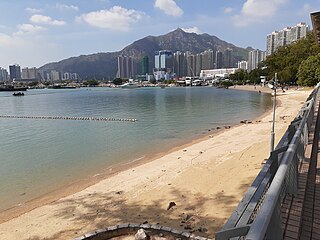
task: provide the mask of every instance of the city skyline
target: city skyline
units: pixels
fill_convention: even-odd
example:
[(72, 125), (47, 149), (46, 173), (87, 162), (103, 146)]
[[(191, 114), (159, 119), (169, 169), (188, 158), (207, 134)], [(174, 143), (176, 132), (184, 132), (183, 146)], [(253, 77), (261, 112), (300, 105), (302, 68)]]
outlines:
[(310, 13), (318, 10), (319, 0), (312, 0), (296, 2), (292, 0), (246, 0), (241, 2), (233, 0), (227, 2), (220, 0), (215, 1), (203, 0), (201, 4), (190, 0), (154, 0), (146, 2), (141, 0), (134, 1), (116, 0), (93, 0), (89, 2), (84, 0), (54, 1), (46, 2), (38, 0), (19, 0), (15, 1), (0, 1), (0, 9), (5, 9), (0, 16), (0, 49), (1, 53), (0, 66), (8, 70), (8, 66), (18, 63), (22, 67), (39, 67), (45, 64), (84, 54), (91, 54), (99, 52), (111, 52), (118, 51), (135, 41), (148, 35), (159, 36), (179, 27), (189, 32), (206, 33), (216, 36), (239, 47), (246, 47), (250, 46), (256, 49), (266, 50), (265, 36), (276, 29), (281, 29), (304, 21), (311, 26)]

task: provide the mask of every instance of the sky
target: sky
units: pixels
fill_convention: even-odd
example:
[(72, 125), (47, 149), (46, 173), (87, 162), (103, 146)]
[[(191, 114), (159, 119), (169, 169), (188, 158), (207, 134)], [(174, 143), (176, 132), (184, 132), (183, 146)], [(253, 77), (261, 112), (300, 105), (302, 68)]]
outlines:
[(22, 67), (39, 67), (47, 63), (59, 61), (71, 57), (102, 52), (109, 52), (118, 51), (135, 41), (149, 35), (157, 36), (165, 34), (179, 27), (189, 32), (202, 33), (207, 33), (240, 47), (251, 47), (265, 50), (266, 40), (266, 35), (276, 30), (280, 30), (288, 26), (293, 26), (300, 22), (305, 22), (311, 26), (310, 13), (320, 11), (320, 0), (0, 0), (0, 67), (8, 69), (9, 65), (18, 64)]

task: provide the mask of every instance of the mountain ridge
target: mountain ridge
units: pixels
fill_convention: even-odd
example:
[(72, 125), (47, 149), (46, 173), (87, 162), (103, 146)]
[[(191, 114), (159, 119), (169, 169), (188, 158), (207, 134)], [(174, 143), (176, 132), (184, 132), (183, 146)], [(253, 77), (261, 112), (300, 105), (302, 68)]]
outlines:
[(149, 56), (149, 66), (154, 66), (154, 55), (155, 51), (166, 49), (166, 50), (185, 52), (189, 51), (195, 54), (202, 52), (209, 49), (222, 51), (228, 48), (232, 49), (234, 54), (234, 60), (237, 61), (247, 59), (248, 53), (248, 49), (241, 48), (222, 40), (215, 36), (206, 33), (200, 34), (184, 32), (181, 28), (177, 28), (177, 29), (166, 34), (158, 36), (152, 36), (150, 35), (135, 41), (121, 50), (113, 52), (103, 52), (77, 56), (68, 58), (60, 61), (46, 64), (39, 68), (39, 71), (47, 71), (56, 70), (62, 72), (77, 72), (82, 79), (97, 78), (95, 79), (111, 78), (115, 77), (117, 70), (117, 57), (120, 55), (126, 55), (138, 60), (145, 56)]

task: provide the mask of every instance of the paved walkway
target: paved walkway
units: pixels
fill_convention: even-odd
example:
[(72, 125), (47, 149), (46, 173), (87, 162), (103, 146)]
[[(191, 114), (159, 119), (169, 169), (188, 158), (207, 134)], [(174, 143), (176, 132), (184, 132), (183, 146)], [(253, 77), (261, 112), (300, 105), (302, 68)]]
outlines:
[(311, 240), (320, 239), (320, 136), (320, 122), (319, 109), (315, 114), (312, 126), (312, 130), (308, 140), (309, 141), (306, 149), (305, 160), (299, 165), (299, 173), (298, 192), (297, 196), (286, 196), (281, 209), (283, 222), (284, 236), (285, 240), (299, 239), (304, 240)]

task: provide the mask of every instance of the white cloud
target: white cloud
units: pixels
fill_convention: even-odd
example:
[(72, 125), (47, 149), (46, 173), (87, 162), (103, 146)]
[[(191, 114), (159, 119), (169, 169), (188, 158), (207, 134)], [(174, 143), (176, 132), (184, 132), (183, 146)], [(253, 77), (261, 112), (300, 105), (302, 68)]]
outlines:
[(224, 11), (223, 9), (224, 13), (229, 13), (233, 12), (234, 9), (229, 7), (225, 8)]
[(199, 28), (194, 26), (195, 27), (185, 28), (181, 28), (182, 30), (188, 33), (192, 33), (201, 34), (202, 33)]
[(257, 21), (262, 21), (266, 19), (275, 15), (279, 7), (280, 7), (288, 1), (289, 0), (246, 0), (239, 15), (235, 15), (233, 19), (236, 26), (245, 26)]
[(60, 3), (56, 4), (56, 8), (63, 11), (65, 10), (69, 10), (78, 11), (79, 9), (79, 7), (74, 5), (58, 4)]
[(172, 16), (177, 17), (181, 16), (183, 14), (183, 10), (178, 6), (174, 0), (155, 0), (155, 2), (154, 7), (158, 8), (163, 11), (165, 12), (165, 14)]
[(25, 9), (26, 11), (34, 14), (37, 13), (41, 13), (43, 10), (42, 9), (30, 8), (29, 7)]
[(48, 16), (36, 14), (32, 16), (31, 15), (30, 21), (37, 24), (43, 24), (48, 25), (61, 26), (67, 24), (63, 21), (59, 20), (55, 20)]
[(35, 33), (46, 29), (44, 27), (30, 24), (21, 24), (17, 26), (18, 28), (18, 32), (14, 33), (14, 35), (21, 35), (25, 33)]
[(129, 31), (131, 24), (139, 21), (142, 17), (144, 13), (131, 9), (127, 9), (120, 6), (115, 6), (110, 9), (102, 10), (81, 15), (77, 20), (82, 20), (90, 25), (95, 27), (108, 29), (116, 31)]
[(22, 43), (21, 39), (17, 38), (18, 37), (8, 35), (6, 34), (0, 33), (0, 46), (3, 47), (14, 46), (18, 46), (22, 44)]

